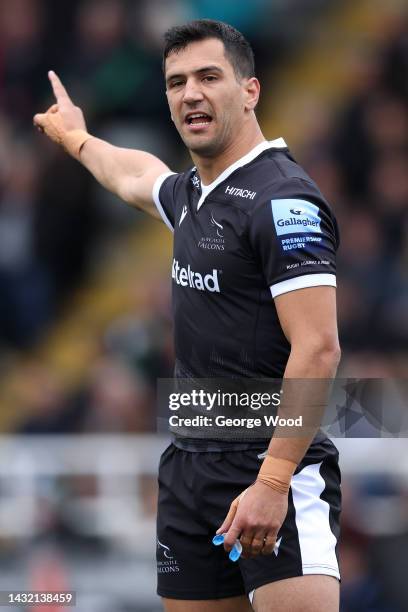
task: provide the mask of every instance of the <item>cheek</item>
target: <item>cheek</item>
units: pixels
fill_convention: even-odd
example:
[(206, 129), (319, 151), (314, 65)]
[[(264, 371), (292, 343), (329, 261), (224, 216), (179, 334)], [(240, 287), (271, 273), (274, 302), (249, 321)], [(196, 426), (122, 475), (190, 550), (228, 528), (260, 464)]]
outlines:
[(174, 99), (170, 99), (168, 95), (167, 96), (167, 100), (169, 108), (171, 119), (173, 122), (177, 124), (177, 107), (176, 103)]
[(239, 117), (243, 114), (244, 105), (244, 101), (242, 100), (242, 96), (240, 91), (238, 91), (232, 95), (230, 95), (225, 97), (225, 101), (222, 107), (223, 114), (228, 122), (236, 122)]
[(232, 129), (238, 126), (241, 120), (243, 115), (242, 110), (241, 101), (236, 98), (232, 98), (227, 101), (227, 99), (222, 109), (222, 114), (223, 124), (227, 127)]

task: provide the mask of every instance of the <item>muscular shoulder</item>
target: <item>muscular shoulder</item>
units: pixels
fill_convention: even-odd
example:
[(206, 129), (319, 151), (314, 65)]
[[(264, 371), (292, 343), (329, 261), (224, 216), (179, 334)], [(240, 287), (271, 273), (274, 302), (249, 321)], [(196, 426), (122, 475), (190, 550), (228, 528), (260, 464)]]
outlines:
[(264, 168), (259, 168), (260, 175), (263, 176), (262, 184), (262, 191), (258, 200), (257, 205), (261, 204), (266, 201), (278, 199), (297, 199), (309, 201), (330, 210), (330, 206), (322, 194), (318, 186), (307, 173), (289, 154), (278, 153), (275, 155), (267, 156), (263, 159), (261, 164)]
[(316, 184), (306, 172), (293, 158), (287, 149), (283, 150), (270, 149), (265, 151), (257, 158), (247, 165), (240, 168), (218, 187), (216, 197), (239, 208), (245, 213), (250, 216), (257, 208), (274, 199), (283, 199), (287, 198), (306, 199), (324, 207), (328, 205)]

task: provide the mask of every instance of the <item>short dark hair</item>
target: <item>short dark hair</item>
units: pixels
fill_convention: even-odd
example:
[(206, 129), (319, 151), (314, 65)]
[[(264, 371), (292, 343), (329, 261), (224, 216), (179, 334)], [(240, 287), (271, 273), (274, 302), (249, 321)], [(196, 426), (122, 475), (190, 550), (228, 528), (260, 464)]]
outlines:
[(223, 43), (225, 51), (225, 55), (233, 67), (236, 76), (248, 78), (255, 76), (254, 54), (252, 48), (242, 33), (230, 25), (224, 22), (206, 19), (192, 21), (186, 24), (170, 28), (164, 35), (164, 39), (165, 43), (163, 53), (163, 72), (165, 68), (165, 61), (170, 54), (185, 49), (190, 43), (213, 38), (219, 39)]

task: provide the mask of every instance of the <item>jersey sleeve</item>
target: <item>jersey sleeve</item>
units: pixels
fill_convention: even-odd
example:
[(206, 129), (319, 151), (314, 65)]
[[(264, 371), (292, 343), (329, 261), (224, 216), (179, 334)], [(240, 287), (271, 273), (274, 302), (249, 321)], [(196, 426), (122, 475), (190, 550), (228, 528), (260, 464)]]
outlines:
[(158, 176), (154, 184), (152, 192), (153, 200), (164, 222), (171, 231), (174, 231), (175, 206), (176, 204), (176, 186), (181, 175), (169, 172)]
[(336, 220), (326, 201), (314, 184), (301, 180), (286, 181), (273, 192), (273, 197), (257, 205), (249, 219), (249, 237), (250, 243), (259, 260), (264, 276), (274, 298), (286, 292), (308, 287), (325, 285), (336, 286), (336, 251), (338, 247), (339, 239)]

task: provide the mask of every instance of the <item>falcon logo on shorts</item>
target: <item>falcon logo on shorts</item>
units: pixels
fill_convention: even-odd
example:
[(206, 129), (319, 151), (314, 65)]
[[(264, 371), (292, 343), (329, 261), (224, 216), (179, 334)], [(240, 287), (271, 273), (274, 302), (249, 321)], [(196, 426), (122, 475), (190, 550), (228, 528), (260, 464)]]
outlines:
[(180, 571), (180, 567), (177, 561), (171, 553), (170, 547), (164, 544), (157, 539), (157, 573), (167, 574), (176, 573)]
[(174, 556), (170, 555), (170, 548), (167, 546), (163, 544), (157, 539), (157, 546), (159, 550), (161, 547), (164, 557), (166, 557), (168, 559), (173, 559), (173, 557)]

